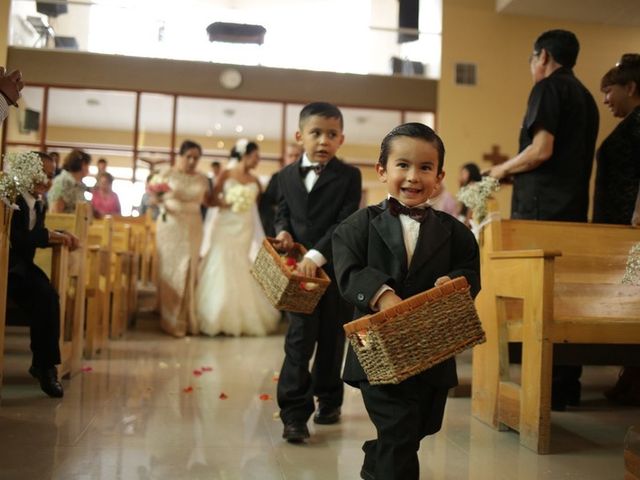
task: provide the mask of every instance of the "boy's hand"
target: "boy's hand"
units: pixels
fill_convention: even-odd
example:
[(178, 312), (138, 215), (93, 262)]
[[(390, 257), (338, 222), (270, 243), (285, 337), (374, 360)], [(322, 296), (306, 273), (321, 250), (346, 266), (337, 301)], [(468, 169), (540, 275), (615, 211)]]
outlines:
[(294, 242), (292, 236), (286, 231), (281, 231), (275, 238), (274, 246), (278, 249), (285, 251), (289, 251), (293, 246)]
[(68, 239), (68, 244), (70, 252), (71, 251), (77, 250), (80, 246), (80, 242), (79, 238), (72, 234), (68, 232), (64, 232)]
[(441, 276), (443, 277), (439, 277), (435, 282), (435, 285), (436, 287), (441, 285), (452, 280), (450, 277), (446, 276)]
[(382, 294), (378, 300), (377, 305), (379, 308), (379, 310), (385, 310), (392, 307), (396, 305), (403, 300), (398, 296), (391, 290), (387, 290)]
[(317, 269), (317, 265), (311, 259), (307, 258), (303, 258), (303, 260), (297, 264), (297, 271), (302, 275), (309, 277), (316, 277)]

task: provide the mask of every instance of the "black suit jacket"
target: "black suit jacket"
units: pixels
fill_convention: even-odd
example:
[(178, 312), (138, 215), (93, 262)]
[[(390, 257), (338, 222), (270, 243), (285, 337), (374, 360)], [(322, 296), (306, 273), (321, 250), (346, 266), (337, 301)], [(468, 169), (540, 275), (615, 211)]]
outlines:
[(29, 208), (23, 197), (20, 194), (15, 201), (20, 209), (13, 212), (10, 236), (9, 263), (9, 274), (19, 275), (24, 278), (27, 277), (29, 267), (33, 265), (36, 248), (43, 248), (49, 246), (49, 233), (45, 226), (45, 212), (41, 202), (36, 202), (36, 221), (33, 229), (29, 231)]
[[(480, 270), (478, 245), (471, 231), (464, 225), (448, 214), (431, 209), (422, 224), (411, 264), (407, 266), (407, 258), (400, 219), (389, 212), (386, 201), (378, 205), (365, 208), (352, 215), (335, 230), (333, 237), (334, 263), (336, 278), (342, 296), (356, 307), (354, 319), (372, 313), (369, 303), (384, 283), (393, 288), (398, 296), (404, 299), (434, 287), (437, 278), (446, 275), (452, 278), (463, 276), (468, 280), (473, 297), (480, 291)], [(435, 386), (449, 388), (457, 385), (455, 359), (450, 359), (435, 366), (419, 375)], [(349, 345), (343, 376), (345, 381), (355, 386), (368, 379), (353, 350)]]
[(280, 199), (276, 213), (275, 232), (287, 231), (293, 236), (294, 240), (302, 244), (308, 249), (316, 249), (327, 259), (326, 271), (331, 275), (332, 250), (331, 237), (337, 225), (358, 209), (361, 196), (361, 175), (359, 169), (346, 164), (334, 157), (326, 165), (310, 192), (307, 191), (300, 173), (300, 160), (284, 168), (278, 175), (278, 184), (280, 192)]

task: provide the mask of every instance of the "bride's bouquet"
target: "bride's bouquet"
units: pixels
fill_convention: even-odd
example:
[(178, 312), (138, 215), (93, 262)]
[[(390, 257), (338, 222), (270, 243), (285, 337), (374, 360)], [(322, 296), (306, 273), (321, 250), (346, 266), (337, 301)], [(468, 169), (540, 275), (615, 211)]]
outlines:
[(237, 213), (247, 212), (252, 206), (255, 201), (255, 191), (247, 185), (237, 184), (230, 187), (226, 192), (224, 196), (224, 201), (229, 204), (232, 212)]

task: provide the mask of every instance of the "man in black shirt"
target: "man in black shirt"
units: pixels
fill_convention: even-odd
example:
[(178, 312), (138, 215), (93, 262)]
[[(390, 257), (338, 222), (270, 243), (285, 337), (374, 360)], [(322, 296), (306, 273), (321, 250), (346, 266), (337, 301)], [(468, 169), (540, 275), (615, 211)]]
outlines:
[[(515, 219), (545, 220), (586, 222), (589, 202), (589, 181), (592, 169), (599, 119), (596, 103), (590, 93), (574, 75), (572, 69), (576, 62), (579, 50), (579, 43), (574, 33), (564, 30), (552, 30), (544, 33), (536, 40), (530, 59), (530, 68), (534, 82), (520, 134), (520, 151), (516, 156), (490, 170), (489, 174), (498, 179), (514, 174), (511, 215)], [(567, 404), (575, 405), (579, 403), (581, 366), (553, 366), (552, 409), (564, 410)]]
[(591, 94), (574, 75), (572, 69), (576, 62), (579, 49), (579, 42), (573, 33), (562, 30), (553, 30), (544, 33), (536, 40), (530, 62), (532, 76), (535, 84), (530, 94), (527, 108), (520, 134), (520, 153), (508, 161), (491, 169), (490, 175), (499, 179), (514, 174), (511, 217), (515, 219), (570, 221), (587, 222), (589, 183), (592, 168), (599, 118), (597, 107)]

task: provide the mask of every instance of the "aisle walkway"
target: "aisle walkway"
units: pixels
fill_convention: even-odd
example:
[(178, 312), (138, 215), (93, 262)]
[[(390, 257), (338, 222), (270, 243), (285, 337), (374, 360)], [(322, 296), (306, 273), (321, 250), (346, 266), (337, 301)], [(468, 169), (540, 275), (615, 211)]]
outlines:
[[(374, 434), (357, 391), (347, 388), (343, 420), (338, 426), (311, 427), (312, 439), (306, 446), (289, 445), (281, 440), (281, 425), (276, 415), (274, 374), (282, 362), (282, 335), (265, 338), (189, 338), (178, 340), (162, 335), (155, 327), (156, 318), (147, 318), (122, 341), (113, 342), (110, 352), (102, 359), (86, 362), (84, 372), (65, 384), (67, 394), (62, 401), (45, 398), (25, 372), (30, 356), (13, 347), (7, 359), (7, 375), (0, 412), (0, 479), (5, 480), (77, 479), (106, 480), (199, 479), (320, 480), (357, 479), (362, 459), (360, 444)], [(640, 421), (639, 409), (614, 409), (602, 399), (600, 391), (615, 376), (616, 368), (590, 368), (584, 373), (588, 385), (581, 410), (554, 414), (553, 455), (540, 456), (519, 447), (517, 436), (511, 432), (496, 432), (470, 417), (470, 398), (450, 398), (443, 432), (423, 443), (421, 451), (422, 479), (512, 480), (517, 479), (622, 479), (622, 441), (628, 424)], [(468, 384), (470, 369), (468, 355), (459, 363), (462, 380)]]

